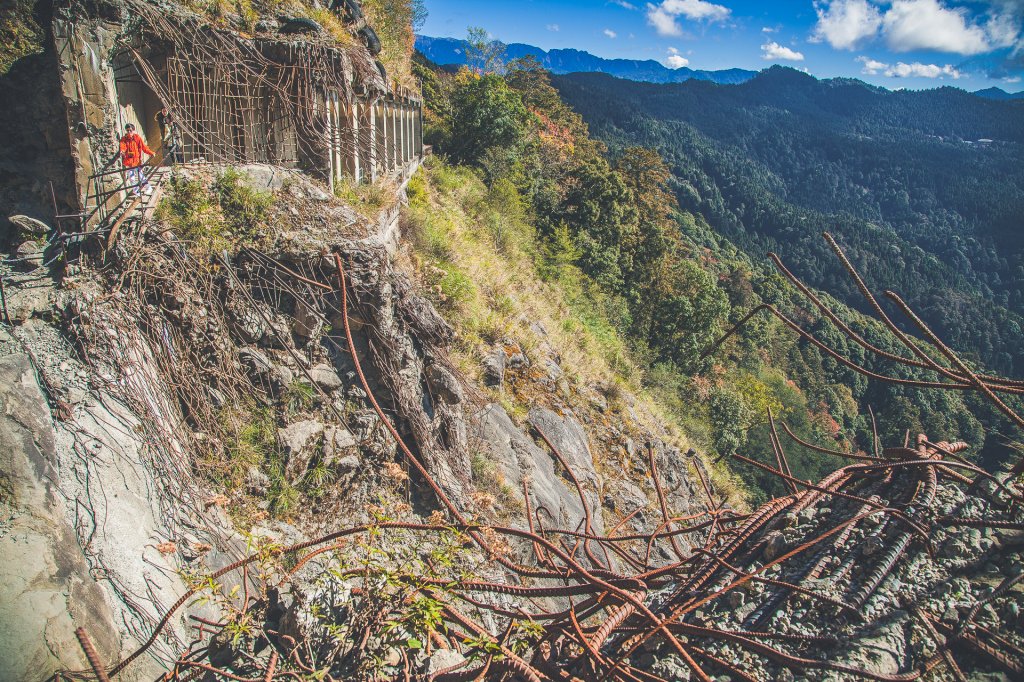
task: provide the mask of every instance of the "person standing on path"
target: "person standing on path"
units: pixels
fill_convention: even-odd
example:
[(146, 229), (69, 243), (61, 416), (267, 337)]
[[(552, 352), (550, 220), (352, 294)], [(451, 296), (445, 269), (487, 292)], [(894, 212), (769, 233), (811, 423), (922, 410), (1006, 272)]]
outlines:
[(151, 191), (142, 166), (144, 153), (151, 157), (155, 154), (146, 144), (145, 140), (135, 132), (135, 126), (129, 122), (125, 127), (125, 134), (120, 140), (120, 150), (122, 165), (127, 174), (126, 187), (131, 187), (137, 197), (140, 193), (140, 188), (144, 188), (147, 193)]
[(168, 138), (167, 134), (171, 124), (173, 121), (173, 116), (166, 107), (163, 107), (155, 114), (154, 119), (160, 127), (161, 141), (166, 141)]

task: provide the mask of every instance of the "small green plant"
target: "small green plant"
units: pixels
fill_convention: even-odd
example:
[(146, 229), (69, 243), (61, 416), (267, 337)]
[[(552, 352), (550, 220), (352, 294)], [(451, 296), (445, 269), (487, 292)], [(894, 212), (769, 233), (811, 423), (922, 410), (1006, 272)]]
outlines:
[(307, 470), (302, 480), (302, 492), (310, 498), (314, 500), (321, 500), (327, 495), (329, 486), (336, 480), (336, 472), (324, 461), (322, 457), (317, 457), (316, 463)]
[(447, 267), (438, 285), (440, 289), (440, 301), (450, 306), (459, 304), (468, 300), (474, 294), (474, 286), (468, 276), (452, 264)]
[(510, 640), (509, 648), (516, 654), (522, 654), (528, 651), (535, 646), (544, 636), (546, 632), (543, 625), (533, 620), (514, 620), (512, 629), (513, 634)]
[(222, 473), (220, 481), (226, 488), (233, 489), (241, 486), (247, 473), (251, 467), (261, 468), (269, 462), (281, 459), (276, 439), (276, 425), (273, 414), (268, 408), (258, 408), (250, 404), (239, 404), (223, 408), (219, 416), (220, 427), (224, 433), (225, 447), (227, 458), (225, 465), (221, 467)]
[(465, 639), (463, 643), (470, 649), (469, 659), (474, 661), (481, 660), (488, 657), (492, 657), (499, 659), (503, 657), (500, 645), (490, 637), (485, 635), (481, 635), (477, 637), (469, 637)]
[(288, 415), (291, 416), (301, 412), (307, 411), (315, 405), (316, 399), (316, 393), (314, 388), (310, 383), (299, 380), (294, 380), (286, 386), (281, 397), (282, 402)]
[(443, 615), (443, 603), (434, 597), (420, 594), (414, 598), (399, 618), (390, 622), (386, 627), (386, 631), (393, 632), (397, 631), (400, 636), (403, 632), (410, 635), (404, 639), (404, 644), (411, 649), (421, 649), (423, 640), (427, 639), (431, 633), (444, 628)]
[(268, 509), (273, 516), (279, 518), (287, 518), (296, 508), (300, 500), (300, 491), (286, 480), (282, 469), (275, 469), (271, 475), (271, 485), (267, 496), (269, 503)]

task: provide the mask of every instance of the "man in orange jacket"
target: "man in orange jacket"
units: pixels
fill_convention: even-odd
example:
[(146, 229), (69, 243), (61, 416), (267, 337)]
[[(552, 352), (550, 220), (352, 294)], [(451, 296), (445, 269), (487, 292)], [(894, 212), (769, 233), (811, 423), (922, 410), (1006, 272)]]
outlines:
[(122, 164), (127, 173), (126, 187), (131, 187), (135, 195), (139, 195), (141, 186), (148, 193), (150, 189), (142, 165), (143, 152), (151, 157), (155, 154), (146, 144), (143, 138), (135, 132), (135, 126), (129, 122), (125, 127), (125, 134), (120, 140), (120, 151)]

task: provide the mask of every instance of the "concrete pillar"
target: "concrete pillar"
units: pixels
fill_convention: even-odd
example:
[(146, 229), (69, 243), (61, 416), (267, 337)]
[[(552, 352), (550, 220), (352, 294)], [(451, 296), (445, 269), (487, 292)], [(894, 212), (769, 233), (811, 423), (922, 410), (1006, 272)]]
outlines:
[(423, 143), (423, 112), (422, 101), (417, 103), (417, 109), (416, 124), (417, 128), (416, 145), (416, 155), (422, 157), (424, 144)]
[(368, 175), (371, 182), (377, 181), (377, 130), (376, 109), (377, 103), (375, 99), (367, 103), (365, 108), (368, 126), (367, 165)]
[(396, 99), (392, 104), (392, 122), (393, 144), (393, 149), (394, 169), (401, 167), (401, 160), (399, 122), (399, 104)]
[(403, 165), (408, 162), (410, 157), (409, 153), (410, 149), (409, 138), (409, 114), (407, 102), (403, 100), (402, 109), (402, 125), (403, 157)]
[(384, 123), (386, 131), (385, 148), (385, 172), (388, 173), (393, 169), (394, 165), (393, 143), (394, 137), (393, 114), (393, 105), (386, 97), (384, 100)]
[(409, 131), (408, 124), (409, 120), (408, 113), (408, 106), (407, 102), (403, 101), (402, 113), (403, 133), (403, 164), (409, 162)]
[(328, 91), (325, 98), (325, 106), (327, 125), (328, 165), (327, 171), (329, 184), (333, 191), (334, 186), (334, 181), (337, 174), (337, 130), (335, 118), (335, 110), (334, 105), (335, 93)]
[(387, 104), (387, 123), (388, 127), (387, 146), (387, 168), (389, 172), (394, 170), (397, 165), (394, 159), (394, 148), (395, 133), (397, 133), (397, 126), (394, 125), (394, 99), (390, 99)]
[(375, 101), (374, 110), (374, 117), (376, 132), (375, 159), (373, 177), (375, 182), (382, 173), (386, 173), (387, 158), (386, 147), (387, 133), (384, 114), (384, 98), (379, 98)]
[(360, 101), (357, 97), (353, 97), (351, 106), (352, 110), (351, 116), (352, 122), (352, 148), (350, 152), (352, 160), (352, 172), (353, 180), (357, 183), (361, 181), (360, 149), (361, 145), (360, 136)]
[(410, 145), (410, 159), (415, 159), (418, 155), (418, 149), (416, 141), (416, 131), (417, 111), (415, 101), (410, 101), (409, 110)]
[(415, 156), (416, 158), (416, 145), (414, 141), (416, 134), (416, 128), (413, 116), (415, 113), (412, 100), (406, 104), (406, 118), (409, 123), (405, 124), (409, 127), (409, 159), (411, 162)]
[(332, 93), (331, 114), (333, 132), (332, 139), (332, 190), (334, 182), (345, 174), (344, 131), (343, 105), (339, 93)]

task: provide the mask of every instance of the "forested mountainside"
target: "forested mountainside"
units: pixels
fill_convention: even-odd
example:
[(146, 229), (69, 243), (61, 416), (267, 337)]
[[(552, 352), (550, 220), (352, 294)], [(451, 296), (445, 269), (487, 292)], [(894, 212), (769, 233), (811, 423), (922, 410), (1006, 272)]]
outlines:
[[(675, 69), (667, 67), (655, 60), (615, 59), (606, 59), (578, 49), (560, 49), (544, 50), (536, 46), (519, 43), (497, 44), (506, 59), (514, 60), (532, 56), (547, 70), (556, 74), (583, 72), (599, 72), (633, 80), (660, 83), (676, 83), (694, 79), (722, 83), (742, 83), (756, 75), (756, 71), (734, 68), (715, 71), (696, 70), (685, 67)], [(472, 51), (466, 40), (418, 35), (414, 46), (426, 57), (437, 64), (462, 66), (467, 64), (467, 53)]]
[[(724, 135), (734, 118), (749, 149), (717, 147), (692, 124), (655, 120), (675, 110), (668, 94), (686, 86), (651, 86), (598, 75), (553, 78), (529, 60), (512, 61), (506, 74), (443, 71), (418, 62), (428, 106), (429, 137), (439, 154), (476, 169), (528, 225), (541, 271), (554, 281), (574, 283), (589, 319), (612, 328), (624, 338), (640, 382), (670, 405), (693, 441), (717, 454), (770, 451), (767, 413), (770, 408), (805, 439), (861, 449), (872, 447), (869, 407), (877, 411), (883, 439), (902, 440), (905, 429), (965, 438), (979, 444), (1001, 429), (1000, 418), (968, 396), (920, 390), (870, 381), (796, 336), (777, 321), (756, 315), (713, 357), (704, 353), (725, 330), (765, 302), (788, 311), (842, 353), (849, 353), (868, 370), (892, 371), (803, 307), (796, 290), (763, 255), (771, 247), (798, 275), (853, 302), (855, 289), (819, 233), (831, 229), (872, 283), (908, 293), (934, 317), (934, 305), (949, 305), (955, 312), (937, 325), (965, 348), (1010, 368), (1018, 355), (1018, 316), (988, 299), (995, 281), (987, 271), (944, 271), (938, 258), (910, 241), (927, 231), (911, 220), (910, 192), (899, 190), (906, 204), (899, 230), (871, 216), (867, 198), (851, 211), (830, 217), (828, 197), (855, 196), (837, 133), (795, 152), (806, 136), (795, 122), (774, 129), (728, 101), (688, 104)], [(975, 181), (1018, 207), (1021, 196), (1013, 181), (1021, 171), (1010, 163), (1021, 133), (1007, 125), (1001, 112), (978, 107), (975, 127), (1002, 142), (981, 150), (960, 140), (935, 143), (938, 150), (950, 148), (980, 167), (976, 180), (961, 180), (957, 200), (979, 208), (985, 201)], [(720, 90), (774, 92), (773, 119), (823, 116), (812, 130), (838, 129), (848, 107), (819, 96), (800, 96), (780, 86), (791, 79), (806, 89), (847, 87), (868, 100), (890, 96), (855, 83), (815, 85), (789, 70), (769, 72), (749, 85)], [(793, 177), (818, 172), (811, 158), (834, 158), (832, 180), (815, 177), (813, 182), (836, 188), (818, 198), (811, 187), (790, 198), (784, 177), (755, 156), (775, 149), (780, 159), (801, 156)], [(925, 160), (919, 159), (862, 171), (861, 186), (897, 193), (905, 174), (924, 174)], [(898, 133), (914, 119), (905, 106), (873, 110), (878, 121), (888, 121), (889, 146), (930, 149), (924, 132), (907, 142)], [(928, 242), (934, 250), (958, 244), (984, 254), (1005, 271), (1018, 261), (998, 253), (992, 234)], [(825, 296), (872, 343), (891, 350), (893, 341), (875, 322)], [(801, 477), (814, 478), (836, 464), (836, 459), (797, 447), (791, 456)], [(779, 483), (756, 469), (738, 465), (756, 497), (781, 490)], [(968, 221), (939, 204), (929, 212), (949, 234)], [(1011, 240), (1012, 210), (983, 207), (1003, 221), (1002, 239)], [(609, 141), (610, 149), (590, 135), (592, 130), (570, 104), (593, 119), (593, 132)], [(867, 147), (885, 159), (896, 155), (880, 141)], [(988, 453), (998, 461), (1008, 453), (991, 438)], [(1002, 176), (991, 169), (986, 152), (1002, 160)], [(954, 121), (945, 135), (963, 134), (968, 125)], [(699, 92), (718, 92), (718, 86), (693, 84)], [(892, 199), (875, 210), (888, 216)], [(785, 141), (773, 147), (758, 136)], [(932, 196), (946, 197), (932, 182)]]
[(1024, 303), (1024, 236), (1021, 231), (1024, 197), (1024, 107), (1018, 102), (987, 101), (951, 87), (921, 92), (891, 92), (853, 80), (820, 81), (792, 69), (774, 67), (742, 86), (721, 87), (706, 83), (654, 86), (583, 73), (554, 79), (564, 99), (585, 117), (594, 134), (615, 150), (640, 143), (660, 150), (671, 168), (680, 205), (705, 216), (712, 227), (758, 261), (771, 249), (780, 253), (811, 283), (865, 309), (850, 281), (835, 266), (818, 235), (825, 228), (845, 239), (854, 262), (863, 266), (874, 281), (901, 291), (947, 339), (988, 366), (1008, 374), (1024, 370), (1024, 345), (1019, 331)]

